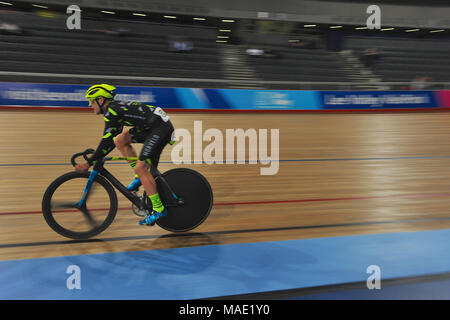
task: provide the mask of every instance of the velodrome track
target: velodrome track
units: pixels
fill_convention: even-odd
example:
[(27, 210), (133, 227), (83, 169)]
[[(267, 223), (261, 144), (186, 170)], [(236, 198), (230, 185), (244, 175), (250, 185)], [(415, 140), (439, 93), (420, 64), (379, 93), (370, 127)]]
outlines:
[[(225, 134), (226, 129), (279, 129), (279, 168), (275, 175), (260, 175), (263, 164), (172, 164), (170, 145), (164, 150), (159, 168), (161, 172), (180, 166), (192, 168), (202, 173), (211, 183), (214, 193), (214, 206), (210, 216), (198, 229), (186, 234), (172, 234), (157, 227), (138, 226), (138, 217), (132, 214), (128, 200), (119, 194), (119, 211), (114, 222), (107, 230), (90, 241), (74, 241), (61, 237), (48, 227), (41, 214), (41, 200), (46, 187), (58, 176), (73, 169), (69, 163), (70, 156), (87, 148), (95, 148), (102, 134), (103, 118), (90, 112), (76, 111), (31, 111), (1, 110), (0, 122), (0, 283), (5, 290), (0, 290), (1, 299), (159, 299), (190, 299), (249, 294), (366, 281), (368, 265), (380, 265), (383, 276), (389, 279), (449, 274), (450, 270), (449, 240), (450, 216), (450, 112), (347, 113), (317, 114), (310, 113), (274, 114), (226, 113), (169, 113), (175, 128), (184, 128), (193, 133), (194, 121), (202, 121), (203, 131), (215, 127)], [(80, 291), (65, 288), (66, 266), (76, 263), (89, 278)], [(125, 184), (133, 178), (128, 164), (113, 162), (107, 168)], [(106, 267), (115, 270), (117, 282), (108, 287), (106, 279), (92, 280)], [(29, 270), (43, 270), (33, 284), (15, 281)], [(119, 280), (126, 274), (148, 287)], [(190, 283), (189, 290), (184, 285), (185, 281)]]

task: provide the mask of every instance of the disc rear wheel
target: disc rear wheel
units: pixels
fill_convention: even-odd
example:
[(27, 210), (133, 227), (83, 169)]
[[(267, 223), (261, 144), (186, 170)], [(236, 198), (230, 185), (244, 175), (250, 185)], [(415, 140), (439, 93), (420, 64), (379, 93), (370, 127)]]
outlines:
[(177, 197), (175, 200), (171, 192), (164, 182), (157, 178), (158, 188), (162, 201), (168, 212), (166, 216), (159, 219), (156, 222), (160, 227), (172, 232), (185, 232), (193, 229), (200, 225), (208, 216), (211, 210), (213, 203), (213, 193), (209, 182), (199, 173), (193, 170), (185, 168), (177, 168), (165, 172), (162, 176)]

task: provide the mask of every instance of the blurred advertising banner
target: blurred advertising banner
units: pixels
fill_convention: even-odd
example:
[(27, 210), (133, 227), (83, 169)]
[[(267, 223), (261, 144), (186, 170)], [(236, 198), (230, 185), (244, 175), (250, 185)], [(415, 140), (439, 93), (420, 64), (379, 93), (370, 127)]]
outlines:
[[(138, 101), (168, 109), (191, 109), (200, 110), (204, 109), (227, 110), (287, 110), (336, 110), (363, 109), (367, 110), (382, 109), (416, 109), (450, 107), (450, 91), (330, 91), (286, 90), (217, 89), (183, 88), (139, 87), (119, 86), (117, 90), (116, 100), (133, 101)], [(62, 108), (88, 108), (88, 102), (84, 96), (88, 85), (72, 85), (0, 82), (0, 106), (5, 107)]]
[[(42, 107), (69, 107), (73, 108), (88, 107), (88, 102), (85, 97), (85, 93), (89, 86), (77, 85), (44, 84), (26, 83), (18, 83), (0, 82), (0, 105), (5, 106), (19, 106)], [(173, 88), (157, 88), (135, 87), (119, 87), (117, 91), (116, 100), (139, 101), (157, 105), (170, 105), (177, 109), (181, 107)]]
[(403, 108), (436, 108), (437, 106), (435, 96), (433, 91), (321, 91), (323, 109), (388, 109)]
[[(183, 108), (190, 108), (226, 109), (247, 110), (317, 110), (321, 108), (318, 92), (314, 91), (275, 90), (261, 90), (239, 89), (198, 89), (178, 88), (177, 91), (180, 97), (183, 97)], [(191, 100), (187, 100), (187, 95), (191, 95)]]
[[(319, 95), (315, 91), (271, 90), (251, 90), (217, 89), (180, 88), (140, 87), (122, 87), (117, 87), (117, 100), (136, 101), (157, 105), (169, 109), (243, 109), (301, 109), (305, 110), (320, 109)], [(0, 82), (0, 106), (56, 107), (88, 107), (88, 103), (84, 96), (88, 86), (76, 85), (43, 84), (25, 83), (16, 83)]]

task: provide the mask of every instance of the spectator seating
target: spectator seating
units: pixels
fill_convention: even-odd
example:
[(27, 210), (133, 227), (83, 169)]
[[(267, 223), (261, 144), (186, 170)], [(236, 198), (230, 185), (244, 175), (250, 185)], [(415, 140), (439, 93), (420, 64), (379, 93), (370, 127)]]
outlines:
[(372, 68), (375, 73), (382, 77), (383, 81), (390, 82), (409, 82), (417, 76), (427, 76), (436, 82), (450, 82), (450, 66), (448, 63), (450, 48), (450, 42), (427, 39), (416, 39), (369, 37), (349, 37), (346, 41), (346, 45), (348, 49), (352, 49), (355, 53), (360, 54), (367, 48), (376, 48), (381, 51), (382, 57), (381, 62), (374, 65)]
[[(287, 46), (271, 46), (263, 45), (265, 49), (273, 50), (281, 57), (277, 58), (270, 58), (255, 56), (249, 56), (248, 59), (260, 78), (269, 81), (288, 81), (311, 82), (351, 82), (341, 70), (341, 66), (336, 54), (328, 52), (322, 48), (312, 49), (305, 49)], [(270, 88), (288, 89), (297, 86), (294, 84), (270, 84)], [(317, 84), (310, 88), (317, 89), (325, 86), (324, 85)]]
[[(193, 51), (180, 53), (168, 51), (168, 36), (171, 32), (155, 34), (151, 26), (139, 24), (139, 28), (130, 31), (125, 35), (119, 36), (102, 31), (100, 25), (86, 23), (81, 30), (66, 30), (65, 25), (58, 27), (33, 24), (28, 36), (0, 35), (0, 71), (43, 73), (74, 74), (139, 77), (188, 78), (197, 79), (214, 79), (221, 78), (221, 67), (219, 49), (209, 29), (199, 34), (205, 34), (204, 38), (191, 38), (194, 44)], [(177, 82), (157, 81), (153, 82), (145, 81), (149, 85), (160, 85), (169, 86), (173, 85), (211, 87), (213, 83), (203, 82), (197, 83), (193, 82)], [(49, 82), (89, 83), (93, 80), (68, 77), (40, 79), (33, 77), (34, 81)], [(1, 76), (0, 81), (30, 81), (31, 78), (24, 76)], [(115, 81), (128, 85), (142, 84), (144, 81), (126, 79)], [(114, 25), (121, 26), (120, 22)], [(156, 26), (161, 30), (162, 26)]]

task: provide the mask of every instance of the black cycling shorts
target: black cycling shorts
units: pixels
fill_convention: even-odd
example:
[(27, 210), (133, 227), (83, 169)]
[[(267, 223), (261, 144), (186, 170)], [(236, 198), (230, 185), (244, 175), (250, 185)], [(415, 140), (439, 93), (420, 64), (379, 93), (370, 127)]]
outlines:
[(141, 152), (139, 156), (139, 160), (148, 162), (150, 159), (152, 166), (157, 167), (159, 162), (160, 156), (164, 148), (171, 140), (174, 129), (172, 124), (169, 120), (168, 122), (164, 122), (158, 126), (149, 130), (142, 130), (134, 127), (129, 130), (133, 143), (143, 143)]

